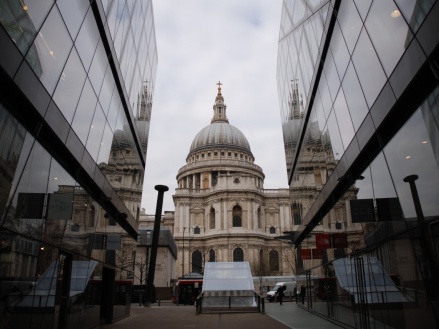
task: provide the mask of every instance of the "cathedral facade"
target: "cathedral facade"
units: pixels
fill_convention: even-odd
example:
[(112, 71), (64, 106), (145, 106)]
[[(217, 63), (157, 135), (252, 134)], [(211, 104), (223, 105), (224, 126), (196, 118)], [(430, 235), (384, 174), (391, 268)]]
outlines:
[(240, 130), (229, 123), (220, 82), (218, 91), (213, 108), (213, 117), (210, 124), (199, 131), (193, 140), (184, 166), (179, 169), (177, 176), (178, 186), (174, 195), (175, 213), (173, 233), (178, 248), (177, 267), (177, 277), (192, 272), (202, 273), (205, 262), (214, 261), (218, 262), (249, 261), (254, 276), (281, 275), (292, 275), (294, 271), (294, 254), (290, 245), (275, 238), (292, 229), (291, 212), (288, 189), (264, 190), (264, 174), (262, 169), (257, 165), (246, 137)]

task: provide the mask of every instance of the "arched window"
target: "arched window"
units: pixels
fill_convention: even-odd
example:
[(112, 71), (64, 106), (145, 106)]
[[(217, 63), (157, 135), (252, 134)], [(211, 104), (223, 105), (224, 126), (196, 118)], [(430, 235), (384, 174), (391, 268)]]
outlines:
[(270, 271), (279, 271), (279, 255), (277, 251), (273, 250), (271, 250), (269, 254), (269, 263)]
[(202, 255), (200, 251), (198, 250), (197, 250), (192, 253), (192, 272), (201, 273), (202, 273)]
[(88, 228), (93, 228), (95, 224), (95, 219), (96, 211), (94, 206), (92, 205), (88, 214)]
[(197, 225), (194, 229), (194, 234), (200, 234), (200, 229)]
[(270, 234), (275, 234), (276, 232), (274, 231), (276, 231), (275, 227), (271, 226), (269, 232), (270, 230)]
[(212, 208), (210, 210), (210, 214), (209, 221), (210, 219), (209, 228), (211, 229), (215, 229), (215, 210), (216, 209)]
[(209, 262), (214, 262), (216, 261), (215, 256), (215, 251), (212, 249), (210, 249), (209, 254)]
[(235, 248), (233, 252), (233, 261), (236, 262), (240, 262), (244, 261), (244, 256), (243, 249), (239, 248)]
[(293, 203), (292, 205), (293, 221), (294, 225), (300, 225), (302, 220), (301, 216), (302, 212), (302, 205), (299, 203)]
[(242, 227), (242, 211), (241, 207), (237, 205), (233, 207), (233, 227)]
[(261, 208), (259, 207), (257, 211), (257, 224), (259, 229), (263, 228), (262, 227), (262, 217)]

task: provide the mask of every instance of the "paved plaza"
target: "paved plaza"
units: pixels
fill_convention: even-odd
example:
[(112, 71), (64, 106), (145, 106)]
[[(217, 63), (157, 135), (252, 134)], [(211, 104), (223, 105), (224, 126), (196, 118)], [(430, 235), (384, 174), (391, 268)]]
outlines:
[(237, 313), (205, 314), (195, 315), (195, 306), (179, 306), (169, 303), (161, 303), (161, 307), (156, 305), (148, 308), (142, 306), (132, 305), (130, 316), (115, 323), (110, 325), (106, 325), (101, 328), (108, 329), (175, 329), (184, 328), (207, 329), (286, 329), (290, 328), (299, 329), (335, 329), (342, 328), (301, 308), (293, 302), (284, 302), (282, 306), (276, 303), (266, 303), (265, 308), (266, 314), (256, 313)]

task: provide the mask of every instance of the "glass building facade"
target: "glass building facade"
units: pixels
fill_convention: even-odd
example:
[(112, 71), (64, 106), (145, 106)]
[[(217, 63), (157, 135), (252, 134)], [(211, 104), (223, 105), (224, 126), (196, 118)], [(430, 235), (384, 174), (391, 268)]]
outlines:
[(351, 328), (437, 328), (439, 324), (439, 36), (439, 2), (432, 0), (338, 0), (326, 1), (284, 0), (279, 37), (277, 80), (285, 150), (291, 197), (294, 229), (289, 236), (295, 245), (297, 274), (303, 274), (302, 285), (307, 289), (303, 307)]
[(94, 328), (104, 323), (110, 323), (129, 314), (131, 281), (135, 268), (135, 251), (150, 120), (157, 64), (157, 57), (152, 0), (26, 0), (4, 0), (0, 5), (0, 164), (0, 328)]

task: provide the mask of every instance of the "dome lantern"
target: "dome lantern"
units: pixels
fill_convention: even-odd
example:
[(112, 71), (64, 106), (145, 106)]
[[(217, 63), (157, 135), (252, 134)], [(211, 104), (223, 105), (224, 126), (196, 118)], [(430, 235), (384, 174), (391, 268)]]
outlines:
[(224, 103), (224, 99), (221, 93), (221, 83), (220, 81), (217, 83), (218, 87), (218, 93), (215, 100), (215, 104), (213, 105), (214, 115), (211, 121), (211, 123), (216, 122), (228, 122), (226, 111), (227, 106)]
[(216, 97), (214, 107), (213, 105), (214, 114), (210, 124), (202, 129), (195, 137), (191, 145), (188, 157), (197, 152), (209, 149), (225, 149), (234, 150), (246, 153), (248, 155), (253, 159), (253, 155), (251, 151), (250, 146), (244, 134), (240, 130), (229, 123), (226, 113), (226, 106), (224, 103), (224, 98), (221, 92), (221, 82), (218, 82), (218, 93)]

